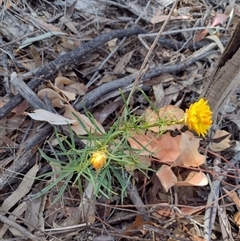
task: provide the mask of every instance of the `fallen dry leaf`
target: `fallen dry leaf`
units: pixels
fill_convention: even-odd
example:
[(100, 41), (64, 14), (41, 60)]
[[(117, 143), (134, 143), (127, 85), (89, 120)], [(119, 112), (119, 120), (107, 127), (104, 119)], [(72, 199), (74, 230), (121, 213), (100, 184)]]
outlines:
[[(229, 17), (225, 14), (221, 14), (217, 13), (212, 22), (211, 27), (214, 27), (219, 24), (223, 24), (226, 20)], [(204, 38), (209, 32), (209, 31), (207, 28), (201, 31), (198, 31), (194, 37), (194, 41), (197, 42), (198, 42)]]
[(33, 113), (27, 113), (32, 119), (40, 121), (45, 121), (51, 124), (56, 125), (66, 125), (75, 123), (78, 121), (71, 119), (67, 118), (58, 114), (53, 113), (45, 110), (43, 109), (37, 109), (33, 111), (35, 112)]
[(134, 51), (134, 50), (127, 53), (123, 56), (121, 57), (119, 62), (116, 65), (113, 71), (114, 73), (118, 74), (122, 74), (123, 71), (129, 62), (134, 52)]
[(221, 24), (221, 25), (225, 22), (228, 17), (226, 14), (217, 13), (213, 20), (212, 24), (210, 25), (213, 27), (219, 24)]
[(41, 66), (42, 66), (42, 60), (40, 54), (40, 53), (34, 45), (30, 45), (30, 48), (31, 54), (33, 58), (35, 66), (35, 68), (37, 68)]
[(200, 140), (193, 135), (190, 131), (186, 131), (186, 132), (181, 134), (179, 144), (180, 155), (176, 161), (176, 164), (180, 165), (198, 167), (196, 166), (202, 165), (205, 161), (205, 156), (200, 154), (198, 151), (199, 146), (199, 142)]
[(15, 191), (11, 192), (13, 193), (5, 199), (0, 208), (0, 210), (2, 213), (6, 213), (23, 197), (32, 189), (32, 186), (35, 180), (36, 175), (39, 169), (39, 165), (35, 164), (24, 176), (21, 182)]
[(75, 82), (70, 79), (62, 76), (58, 76), (60, 77), (56, 77), (54, 81), (54, 85), (57, 87), (62, 89), (62, 87), (63, 89), (65, 85), (69, 85), (74, 83)]
[(75, 83), (68, 85), (64, 87), (65, 91), (69, 91), (68, 92), (76, 94), (81, 96), (85, 95), (87, 90), (85, 85), (82, 83)]
[(224, 187), (223, 189), (227, 194), (234, 202), (238, 207), (239, 209), (240, 207), (240, 200), (237, 193), (234, 191), (228, 192), (230, 191), (227, 191)]
[(197, 31), (194, 37), (194, 42), (198, 42), (202, 40), (208, 33), (208, 29), (205, 29), (201, 31)]
[[(28, 208), (27, 202), (25, 201), (24, 201), (21, 203), (12, 211), (11, 212), (12, 215), (9, 215), (8, 217), (11, 221), (16, 222), (17, 218), (24, 215), (24, 213)], [(15, 236), (16, 236), (20, 237), (24, 235), (17, 230), (5, 223), (4, 223), (0, 230), (0, 237), (1, 239), (8, 230)], [(36, 215), (35, 218), (36, 220)], [(2, 238), (1, 240), (3, 240)]]
[(213, 40), (218, 46), (219, 48), (221, 53), (223, 53), (225, 48), (224, 47), (221, 41), (217, 35), (212, 35), (208, 36), (205, 38)]
[(160, 135), (158, 138), (155, 139), (154, 144), (155, 149), (153, 153), (153, 156), (159, 159), (160, 162), (166, 163), (175, 164), (176, 159), (178, 158), (181, 153), (180, 152), (179, 146), (176, 138), (171, 136), (169, 133), (168, 133)]
[[(25, 213), (26, 226), (28, 227), (28, 231), (33, 232), (31, 231), (35, 230), (35, 227), (44, 227), (40, 225), (42, 221), (41, 216), (45, 214), (44, 213), (43, 206), (45, 202), (44, 199), (46, 200), (47, 199), (47, 195), (40, 196), (42, 197), (31, 199), (26, 201), (27, 203), (27, 209)], [(43, 182), (39, 182), (34, 188), (31, 193), (31, 195), (34, 195), (42, 191), (44, 184)]]
[(215, 152), (219, 152), (224, 150), (230, 147), (230, 138), (231, 134), (224, 130), (217, 130), (213, 138), (214, 139), (216, 139), (224, 136), (228, 134), (230, 135), (221, 141), (217, 143), (215, 142), (211, 142), (209, 146), (210, 149)]
[(154, 92), (155, 100), (154, 104), (156, 105), (154, 106), (159, 106), (161, 102), (165, 95), (164, 88), (163, 90), (163, 85), (164, 84), (160, 83), (156, 85), (155, 85), (152, 87)]
[(191, 171), (193, 172), (190, 172), (186, 179), (184, 181), (180, 181), (175, 184), (178, 186), (206, 186), (208, 184), (208, 180), (206, 175), (202, 172), (201, 171), (199, 172)]
[(65, 16), (62, 16), (60, 19), (60, 21), (66, 25), (66, 27), (67, 27), (74, 33), (78, 36), (79, 34), (78, 30), (77, 30), (72, 21), (72, 20)]
[(167, 163), (175, 164), (175, 160), (179, 157), (180, 153), (177, 140), (176, 138), (172, 137), (169, 133), (163, 134), (158, 137), (155, 136), (149, 132), (145, 133), (147, 134), (139, 134), (133, 133), (132, 137), (128, 139), (129, 142), (131, 147), (136, 150), (139, 150), (139, 155), (147, 156), (151, 155), (158, 159), (160, 162)]
[(177, 178), (176, 176), (168, 165), (162, 165), (158, 171), (157, 170), (156, 174), (163, 187), (166, 192), (173, 186), (177, 183)]
[[(25, 99), (23, 102), (13, 109), (10, 111), (17, 114), (16, 115), (22, 114), (28, 106), (28, 103)], [(9, 97), (3, 96), (5, 97), (0, 97), (0, 108), (2, 108), (10, 99)]]

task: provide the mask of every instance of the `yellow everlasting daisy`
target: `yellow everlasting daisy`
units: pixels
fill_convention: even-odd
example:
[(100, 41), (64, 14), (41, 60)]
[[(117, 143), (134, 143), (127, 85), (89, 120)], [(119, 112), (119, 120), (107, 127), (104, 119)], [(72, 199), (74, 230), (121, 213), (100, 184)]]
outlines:
[(90, 162), (95, 169), (97, 170), (103, 167), (106, 163), (107, 156), (105, 152), (103, 151), (97, 151), (93, 153), (91, 157)]
[(185, 115), (185, 123), (188, 127), (189, 129), (194, 131), (199, 135), (205, 136), (210, 127), (212, 123), (212, 112), (208, 103), (208, 101), (201, 98), (200, 100), (190, 105), (189, 109), (186, 110)]

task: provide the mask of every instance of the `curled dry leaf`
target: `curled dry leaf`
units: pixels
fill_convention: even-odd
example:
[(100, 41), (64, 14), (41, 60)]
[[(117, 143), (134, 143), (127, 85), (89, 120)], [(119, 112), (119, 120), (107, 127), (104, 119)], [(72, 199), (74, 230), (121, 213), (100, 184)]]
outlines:
[(180, 134), (182, 135), (176, 138), (180, 138), (179, 143), (179, 145), (180, 155), (176, 161), (177, 166), (178, 165), (191, 166), (196, 167), (203, 164), (205, 161), (205, 156), (200, 154), (198, 151), (199, 145), (199, 139), (194, 136), (191, 132), (187, 131), (187, 132)]
[(177, 183), (177, 178), (176, 176), (168, 165), (162, 165), (160, 169), (156, 172), (156, 174), (163, 187), (166, 192), (173, 186)]
[(61, 93), (65, 95), (68, 99), (69, 100), (75, 100), (76, 96), (76, 94), (71, 92), (67, 91), (64, 90), (65, 85), (73, 84), (74, 82), (71, 80), (65, 77), (57, 77), (55, 80), (55, 85), (54, 85), (50, 82), (51, 87), (58, 93)]
[(71, 84), (67, 86), (64, 87), (65, 91), (67, 91), (71, 93), (74, 93), (78, 95), (82, 96), (86, 94), (86, 86), (82, 83), (74, 83), (72, 84)]
[(193, 172), (190, 172), (186, 179), (184, 181), (180, 181), (175, 184), (178, 186), (204, 186), (208, 184), (208, 180), (206, 175), (202, 172), (201, 171), (199, 172), (191, 171)]
[(62, 108), (64, 107), (64, 103), (66, 103), (66, 100), (63, 98), (55, 91), (49, 88), (43, 88), (45, 89), (41, 89), (38, 93), (38, 95), (43, 101), (46, 97), (51, 100), (53, 106), (55, 107)]
[(211, 142), (209, 146), (210, 149), (215, 152), (219, 152), (224, 150), (230, 147), (231, 146), (230, 143), (230, 135), (227, 131), (223, 130), (217, 130), (213, 138), (214, 139), (216, 139), (224, 136), (228, 134), (229, 134), (226, 138), (221, 141), (217, 143), (215, 142)]
[(69, 94), (71, 97), (72, 98), (76, 94), (80, 95), (84, 95), (86, 92), (86, 88), (84, 84), (82, 83), (77, 83), (73, 81), (68, 78), (64, 77), (57, 77), (55, 80), (55, 87), (56, 87), (63, 93), (68, 97)]
[(147, 109), (145, 114), (145, 118), (149, 125), (153, 125), (159, 122), (160, 119), (164, 121), (164, 125), (162, 126), (158, 126), (150, 127), (149, 129), (152, 131), (157, 133), (161, 131), (171, 130), (180, 129), (185, 125), (183, 124), (175, 124), (172, 122), (180, 122), (184, 117), (184, 111), (178, 107), (173, 105), (169, 105), (159, 109), (157, 113), (149, 109)]
[(33, 112), (35, 113), (27, 113), (32, 119), (40, 121), (45, 121), (51, 124), (56, 125), (65, 125), (72, 124), (76, 122), (76, 120), (74, 120), (61, 116), (61, 115), (50, 112), (43, 109), (38, 109)]
[(61, 77), (56, 77), (54, 83), (55, 86), (62, 89), (62, 87), (63, 89), (65, 85), (69, 85), (74, 83), (75, 82), (70, 79), (69, 78), (60, 76)]

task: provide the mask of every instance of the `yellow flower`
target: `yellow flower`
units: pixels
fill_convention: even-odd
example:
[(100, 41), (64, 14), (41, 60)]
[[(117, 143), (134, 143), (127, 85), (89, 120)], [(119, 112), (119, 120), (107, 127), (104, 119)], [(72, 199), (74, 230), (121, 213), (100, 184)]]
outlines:
[(194, 131), (199, 135), (205, 136), (210, 127), (212, 123), (212, 112), (208, 103), (208, 101), (201, 98), (200, 100), (190, 105), (189, 109), (186, 110), (185, 115), (185, 123), (188, 127), (189, 129)]
[(107, 156), (105, 152), (103, 151), (97, 151), (93, 153), (91, 157), (90, 162), (95, 169), (97, 170), (103, 167), (106, 163)]

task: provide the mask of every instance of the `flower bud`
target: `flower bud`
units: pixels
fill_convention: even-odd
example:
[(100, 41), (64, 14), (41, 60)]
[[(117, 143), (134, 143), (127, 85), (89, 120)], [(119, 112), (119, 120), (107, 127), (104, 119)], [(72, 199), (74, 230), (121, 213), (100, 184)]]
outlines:
[(97, 170), (103, 167), (106, 163), (107, 156), (105, 152), (103, 151), (97, 151), (93, 153), (91, 157), (90, 162), (95, 169)]

